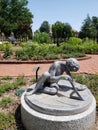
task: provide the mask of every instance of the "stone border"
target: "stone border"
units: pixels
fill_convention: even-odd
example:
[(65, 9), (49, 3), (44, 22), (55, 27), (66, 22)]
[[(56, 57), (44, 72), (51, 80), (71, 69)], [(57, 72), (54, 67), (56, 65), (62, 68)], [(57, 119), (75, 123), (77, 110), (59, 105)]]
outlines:
[[(64, 61), (66, 59), (57, 59), (55, 60), (29, 60), (25, 61), (19, 60), (0, 60), (0, 64), (39, 64), (39, 63), (41, 64), (46, 63), (44, 64), (48, 63), (46, 64), (50, 63), (54, 63), (52, 62), (59, 60)], [(87, 55), (86, 56), (86, 57), (79, 58), (75, 58), (80, 61), (81, 60), (86, 60), (91, 58), (91, 56)]]
[(27, 130), (34, 130), (32, 129), (41, 130), (39, 129), (44, 130), (66, 130), (64, 129), (69, 130), (94, 130), (95, 125), (96, 113), (96, 102), (94, 97), (93, 96), (93, 100), (89, 108), (85, 111), (79, 114), (68, 116), (54, 116), (41, 113), (38, 112), (33, 109), (30, 108), (26, 103), (24, 99), (24, 93), (21, 98), (21, 117), (23, 124)]

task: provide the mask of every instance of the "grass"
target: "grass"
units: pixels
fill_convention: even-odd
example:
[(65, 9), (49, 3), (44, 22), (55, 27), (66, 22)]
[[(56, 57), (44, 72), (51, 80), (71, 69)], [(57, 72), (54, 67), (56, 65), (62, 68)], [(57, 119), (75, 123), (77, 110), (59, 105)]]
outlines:
[[(12, 90), (17, 88), (21, 85), (24, 85), (26, 83), (24, 79), (24, 76), (18, 76), (16, 80), (17, 81), (15, 81), (12, 83), (5, 83), (1, 85), (0, 86), (0, 95), (1, 95), (7, 91)], [(4, 79), (3, 77), (2, 79)]]
[(77, 80), (76, 81), (82, 84), (85, 84), (91, 91), (95, 98), (97, 102), (97, 108), (98, 106), (98, 75), (96, 74), (97, 75), (89, 74), (79, 74), (81, 75), (77, 74), (79, 75), (75, 74), (75, 76), (73, 73), (73, 77)]
[[(0, 102), (0, 109), (1, 107), (0, 111), (1, 109), (0, 116), (0, 130), (24, 130), (22, 125), (20, 121), (21, 121), (20, 117), (19, 113), (20, 115), (20, 112), (17, 112), (16, 108), (20, 106), (18, 105), (20, 101), (19, 100), (18, 95), (16, 100), (16, 95), (14, 95), (16, 90), (15, 91), (13, 90), (21, 87), (21, 85), (25, 85), (26, 84), (26, 80), (25, 80), (24, 76), (21, 75), (16, 78), (10, 77), (9, 76), (1, 77), (0, 80), (2, 84), (0, 86), (0, 96), (2, 96)], [(11, 90), (10, 92), (14, 94), (11, 95), (14, 97), (4, 97), (5, 92), (7, 92), (9, 96), (9, 89), (10, 90)], [(11, 107), (12, 105), (12, 109)], [(19, 119), (16, 119), (17, 118)]]
[(3, 100), (0, 101), (0, 107), (4, 108), (8, 108), (9, 106), (13, 101), (14, 100), (9, 97), (5, 97), (1, 99)]
[(13, 78), (10, 76), (5, 76), (0, 79), (2, 80), (11, 80)]
[[(5, 114), (0, 112), (0, 130), (8, 130), (9, 127), (10, 129), (10, 127), (15, 125), (16, 124), (14, 115), (12, 114)], [(13, 130), (15, 130), (14, 128)]]

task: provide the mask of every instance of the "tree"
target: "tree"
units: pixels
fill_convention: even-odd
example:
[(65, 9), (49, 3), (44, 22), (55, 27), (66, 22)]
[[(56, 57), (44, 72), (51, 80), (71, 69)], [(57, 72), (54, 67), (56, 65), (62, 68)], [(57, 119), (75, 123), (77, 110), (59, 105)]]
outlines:
[(96, 38), (98, 43), (98, 17), (94, 16), (91, 18), (90, 19), (89, 15), (86, 16), (88, 17), (84, 20), (83, 25), (80, 32), (79, 37), (82, 38), (88, 37), (88, 38), (96, 40)]
[(63, 36), (66, 40), (66, 37), (68, 40), (70, 36), (71, 38), (72, 34), (72, 28), (70, 24), (69, 23), (65, 23), (64, 26), (63, 32)]
[(15, 35), (22, 35), (23, 33), (27, 33), (26, 34), (31, 31), (31, 27), (33, 15), (32, 14), (26, 6), (27, 6), (28, 2), (28, 0), (0, 0), (0, 27), (1, 31), (5, 33), (7, 36), (10, 35), (11, 32), (14, 32)]
[(56, 22), (56, 23), (52, 25), (52, 37), (54, 38), (54, 42), (56, 39), (57, 46), (59, 46), (59, 42), (62, 40), (64, 32), (63, 33), (64, 29), (64, 23), (63, 23), (59, 21)]
[(98, 17), (94, 16), (92, 17), (92, 21), (93, 31), (92, 29), (93, 33), (94, 35), (95, 33), (94, 37), (96, 37), (97, 41), (98, 44)]
[(91, 38), (91, 27), (92, 23), (91, 19), (89, 15), (86, 16), (88, 17), (84, 20), (83, 25), (81, 28), (81, 30), (79, 36), (82, 38), (86, 37)]
[(50, 25), (49, 25), (48, 21), (44, 21), (41, 25), (39, 29), (41, 31), (39, 32), (44, 32), (49, 33), (50, 29)]
[(56, 23), (52, 25), (52, 35), (54, 39), (55, 42), (56, 40), (57, 46), (59, 46), (59, 42), (64, 41), (66, 39), (70, 39), (68, 38), (72, 36), (72, 28), (70, 24), (68, 23), (63, 23), (59, 21), (56, 22)]

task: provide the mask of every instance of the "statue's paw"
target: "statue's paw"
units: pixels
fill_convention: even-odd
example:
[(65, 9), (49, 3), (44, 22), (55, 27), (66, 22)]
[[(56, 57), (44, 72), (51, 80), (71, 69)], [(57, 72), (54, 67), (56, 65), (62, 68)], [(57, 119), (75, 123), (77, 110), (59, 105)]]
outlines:
[(53, 87), (45, 87), (43, 91), (44, 93), (48, 94), (53, 95), (57, 94), (58, 90), (57, 88)]
[(78, 92), (79, 91), (82, 91), (86, 89), (87, 88), (86, 85), (80, 85), (76, 88)]
[(50, 85), (51, 88), (55, 88), (55, 89), (59, 90), (59, 85), (55, 83), (54, 83)]
[(34, 93), (34, 89), (33, 88), (29, 88), (26, 90), (26, 94), (27, 96), (33, 94)]

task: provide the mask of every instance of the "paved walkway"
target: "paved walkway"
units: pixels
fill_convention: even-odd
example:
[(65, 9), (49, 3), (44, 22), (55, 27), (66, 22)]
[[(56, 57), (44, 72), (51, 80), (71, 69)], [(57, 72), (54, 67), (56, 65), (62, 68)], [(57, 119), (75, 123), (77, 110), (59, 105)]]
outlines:
[[(0, 64), (0, 76), (18, 76), (23, 74), (23, 75), (27, 76), (31, 76), (35, 75), (34, 68), (38, 66), (41, 66), (41, 70), (40, 68), (39, 73), (40, 76), (43, 72), (48, 71), (50, 65), (51, 65), (50, 63), (48, 64)], [(98, 55), (91, 55), (92, 58), (85, 60), (78, 61), (80, 62), (80, 68), (78, 72), (76, 73), (85, 73), (94, 74), (98, 74)]]

